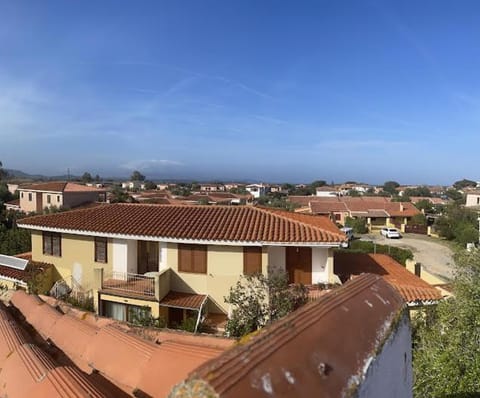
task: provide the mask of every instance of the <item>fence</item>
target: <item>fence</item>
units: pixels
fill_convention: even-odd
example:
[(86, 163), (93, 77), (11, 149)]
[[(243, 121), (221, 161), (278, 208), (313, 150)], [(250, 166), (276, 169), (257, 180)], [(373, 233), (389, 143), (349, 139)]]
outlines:
[(145, 275), (128, 273), (114, 271), (104, 276), (102, 288), (106, 289), (119, 290), (126, 292), (151, 296), (155, 296), (155, 278), (146, 276)]

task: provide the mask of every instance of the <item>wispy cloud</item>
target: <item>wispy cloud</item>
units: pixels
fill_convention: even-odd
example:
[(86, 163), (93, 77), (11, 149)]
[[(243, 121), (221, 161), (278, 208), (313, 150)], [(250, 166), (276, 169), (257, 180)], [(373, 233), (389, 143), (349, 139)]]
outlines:
[[(119, 62), (118, 65), (151, 67), (156, 68), (164, 68), (183, 73), (190, 76), (190, 80), (193, 77), (214, 81), (219, 82), (232, 88), (236, 88), (253, 95), (264, 99), (275, 100), (275, 97), (266, 92), (253, 87), (238, 80), (232, 78), (219, 75), (212, 75), (168, 64), (143, 62)], [(183, 85), (190, 81), (187, 79), (183, 79), (180, 83), (180, 87), (173, 89), (177, 91)]]

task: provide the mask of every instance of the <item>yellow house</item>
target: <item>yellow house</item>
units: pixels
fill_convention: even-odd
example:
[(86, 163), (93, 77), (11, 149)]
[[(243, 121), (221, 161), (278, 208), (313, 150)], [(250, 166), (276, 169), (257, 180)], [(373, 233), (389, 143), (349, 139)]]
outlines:
[(229, 308), (224, 299), (241, 275), (260, 272), (266, 275), (277, 270), (287, 271), (291, 283), (315, 284), (333, 282), (333, 249), (339, 246), (346, 238), (328, 218), (246, 206), (204, 206), (129, 204), (107, 204), (94, 207), (53, 214), (32, 217), (19, 220), (18, 226), (32, 231), (32, 260), (54, 264), (59, 275), (74, 289), (94, 292), (95, 307), (99, 314), (127, 320), (141, 307), (148, 306), (154, 316), (162, 315), (174, 322), (203, 310), (215, 313), (227, 313)]
[(20, 186), (18, 187), (19, 197), (19, 202), (20, 210), (26, 212), (42, 212), (44, 208), (56, 207), (71, 208), (88, 203), (99, 201), (104, 201), (105, 194), (105, 190), (69, 182), (47, 182)]

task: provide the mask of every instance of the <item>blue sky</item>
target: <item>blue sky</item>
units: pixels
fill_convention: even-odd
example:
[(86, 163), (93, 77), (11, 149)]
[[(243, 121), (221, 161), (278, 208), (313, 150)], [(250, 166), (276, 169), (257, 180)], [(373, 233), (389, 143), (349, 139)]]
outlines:
[(402, 183), (449, 183), (464, 177), (478, 179), (477, 164), (480, 140), (480, 24), (480, 3), (476, 1), (256, 1), (121, 1), (0, 1), (0, 158), (4, 166), (32, 173), (57, 174), (90, 172), (104, 176), (128, 176), (135, 168), (154, 178), (239, 179), (300, 182), (321, 179), (338, 182), (352, 180), (381, 183), (392, 178)]

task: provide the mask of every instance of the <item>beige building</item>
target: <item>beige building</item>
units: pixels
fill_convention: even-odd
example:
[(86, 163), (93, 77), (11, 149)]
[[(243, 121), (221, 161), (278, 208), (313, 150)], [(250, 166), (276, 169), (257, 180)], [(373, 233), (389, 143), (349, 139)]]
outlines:
[(56, 207), (59, 208), (71, 208), (88, 203), (100, 201), (105, 201), (105, 190), (68, 182), (49, 182), (45, 183), (33, 184), (18, 187), (20, 210), (24, 212), (41, 212), (46, 208)]
[(328, 218), (246, 206), (192, 206), (129, 204), (114, 204), (23, 219), (17, 225), (32, 230), (32, 259), (54, 264), (60, 277), (74, 288), (94, 292), (96, 310), (101, 314), (127, 320), (139, 307), (148, 306), (154, 316), (162, 315), (175, 322), (203, 311), (225, 314), (230, 310), (224, 299), (242, 275), (259, 272), (267, 275), (272, 272), (287, 271), (291, 283), (315, 284), (333, 282), (335, 278), (333, 271), (333, 249), (341, 244), (346, 238)]

